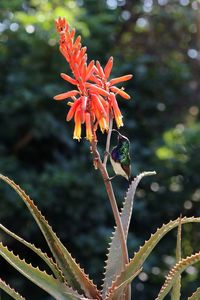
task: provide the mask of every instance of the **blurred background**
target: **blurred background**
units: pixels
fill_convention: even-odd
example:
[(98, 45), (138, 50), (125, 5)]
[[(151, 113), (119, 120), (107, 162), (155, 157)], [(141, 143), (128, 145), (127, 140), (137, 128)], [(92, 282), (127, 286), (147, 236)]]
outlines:
[[(69, 73), (68, 66), (58, 49), (58, 36), (54, 27), (54, 19), (60, 16), (66, 17), (69, 22), (82, 36), (82, 43), (88, 47), (89, 60), (97, 59), (104, 65), (110, 56), (114, 56), (114, 64), (113, 77), (132, 73), (135, 77), (124, 86), (132, 98), (130, 102), (119, 98), (119, 102), (124, 118), (124, 127), (121, 132), (131, 139), (132, 168), (134, 176), (143, 171), (157, 170), (157, 175), (143, 180), (138, 189), (135, 201), (129, 241), (130, 257), (162, 223), (181, 216), (200, 216), (200, 106), (200, 5), (198, 1), (186, 0), (105, 0), (98, 1), (88, 0), (15, 0), (11, 1), (0, 0), (0, 172), (14, 179), (34, 200), (63, 242), (100, 287), (102, 282), (103, 262), (106, 257), (107, 247), (114, 224), (110, 206), (99, 173), (94, 171), (88, 143), (84, 139), (79, 143), (72, 139), (73, 124), (64, 122), (68, 108), (65, 101), (59, 102), (53, 101), (53, 96), (71, 89), (58, 75), (62, 72)], [(145, 264), (143, 271), (133, 285), (134, 293), (138, 300), (155, 299), (169, 269), (174, 264), (176, 237), (176, 230), (167, 235), (159, 244)], [(14, 192), (0, 181), (0, 222), (26, 239), (49, 253), (42, 235), (22, 202)], [(8, 282), (30, 300), (51, 299), (47, 294), (42, 292), (1, 259), (0, 277)], [(183, 227), (183, 257), (199, 250), (200, 238), (200, 227), (196, 224)], [(200, 284), (200, 265), (194, 265), (186, 270), (182, 279), (182, 299), (186, 299)], [(44, 267), (32, 253), (0, 231), (0, 239), (23, 258)], [(127, 185), (126, 180), (119, 177), (113, 180), (119, 206), (121, 206)], [(104, 151), (105, 137), (99, 134), (99, 145)], [(2, 292), (0, 299), (11, 299)], [(114, 135), (111, 143), (116, 144)]]

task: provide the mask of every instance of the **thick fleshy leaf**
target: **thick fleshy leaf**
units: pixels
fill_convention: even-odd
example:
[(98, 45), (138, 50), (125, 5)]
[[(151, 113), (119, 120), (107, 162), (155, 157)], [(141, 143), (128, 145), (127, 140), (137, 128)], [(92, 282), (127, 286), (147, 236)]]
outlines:
[[(171, 295), (171, 300), (180, 300), (181, 294), (181, 274), (178, 274), (176, 280), (174, 282)], [(181, 217), (180, 218), (178, 227), (177, 236), (176, 254), (176, 262), (178, 263), (181, 259), (181, 236), (182, 232)]]
[(81, 295), (80, 295), (64, 284), (59, 282), (57, 279), (53, 278), (53, 276), (49, 275), (44, 271), (39, 270), (39, 268), (35, 268), (30, 264), (26, 263), (25, 260), (22, 260), (1, 243), (0, 244), (0, 255), (11, 265), (16, 269), (23, 275), (49, 294), (58, 300), (74, 300), (81, 299)]
[[(115, 226), (115, 229), (113, 233), (111, 238), (111, 242), (109, 246), (106, 264), (105, 269), (105, 275), (102, 292), (103, 296), (105, 296), (107, 292), (109, 287), (111, 287), (112, 282), (116, 277), (116, 276), (122, 272), (123, 268), (123, 260), (120, 241), (118, 232)], [(126, 194), (126, 195), (121, 213), (121, 220), (126, 240), (127, 238), (128, 232), (132, 213), (134, 196), (138, 185), (140, 181), (143, 177), (151, 175), (155, 175), (155, 172), (144, 172), (140, 174), (131, 182), (131, 183)]]
[(137, 277), (142, 270), (142, 268), (140, 269), (135, 273), (127, 280), (122, 283), (122, 284), (115, 288), (113, 292), (109, 297), (108, 299), (111, 300), (120, 300), (125, 299), (132, 300), (126, 297), (129, 297), (129, 294), (128, 296), (123, 292), (125, 291), (127, 286), (131, 283), (134, 278)]
[(190, 300), (199, 300), (200, 298), (200, 288), (199, 288), (187, 299)]
[(160, 291), (156, 300), (160, 300), (164, 299), (167, 294), (168, 294), (177, 278), (177, 275), (182, 273), (187, 267), (192, 265), (200, 261), (200, 252), (197, 253), (192, 255), (187, 257), (188, 258), (183, 259), (180, 261), (172, 268), (167, 276), (163, 286), (162, 287)]
[(84, 292), (87, 298), (101, 299), (101, 296), (97, 288), (80, 267), (72, 257), (71, 255), (56, 235), (44, 217), (35, 205), (34, 203), (24, 191), (17, 185), (11, 180), (7, 177), (0, 175), (0, 179), (4, 180), (6, 182), (17, 192), (24, 202), (28, 208), (41, 230), (47, 242), (58, 265), (62, 271), (65, 278), (67, 282), (72, 288), (80, 293)]
[[(144, 245), (140, 247), (139, 251), (135, 253), (133, 258), (131, 259), (129, 264), (127, 264), (125, 270), (121, 272), (121, 273), (117, 278), (112, 284), (112, 286), (109, 290), (109, 297), (107, 297), (107, 299), (111, 299), (109, 298), (115, 288), (121, 285), (124, 281), (129, 280), (129, 278), (139, 270), (142, 266), (154, 248), (158, 243), (168, 232), (174, 228), (179, 225), (180, 220), (179, 218), (175, 220), (163, 225), (162, 227), (158, 229), (155, 233), (151, 235), (150, 240), (146, 241)], [(181, 224), (192, 223), (192, 222), (196, 223), (200, 223), (200, 218), (195, 218), (193, 217), (189, 218), (185, 217), (181, 219)]]
[(0, 278), (0, 288), (2, 289), (14, 299), (17, 300), (24, 300), (26, 299), (22, 296), (12, 288), (6, 283), (2, 280)]
[(0, 225), (0, 229), (7, 233), (9, 235), (14, 238), (18, 241), (20, 242), (33, 251), (48, 265), (52, 272), (53, 272), (54, 276), (62, 282), (64, 282), (64, 278), (60, 270), (57, 265), (56, 265), (52, 259), (53, 258), (49, 258), (46, 253), (44, 253), (39, 249), (35, 247), (36, 246), (28, 242), (11, 231), (9, 230), (1, 224)]

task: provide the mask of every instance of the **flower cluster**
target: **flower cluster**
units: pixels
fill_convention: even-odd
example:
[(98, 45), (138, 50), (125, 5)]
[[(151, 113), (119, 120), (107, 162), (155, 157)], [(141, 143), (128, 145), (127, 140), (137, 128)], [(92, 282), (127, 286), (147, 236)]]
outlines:
[(100, 65), (99, 61), (92, 60), (88, 64), (87, 59), (86, 47), (82, 47), (80, 34), (75, 40), (75, 28), (70, 29), (70, 28), (65, 18), (59, 18), (55, 23), (60, 36), (60, 51), (67, 61), (74, 77), (61, 73), (62, 78), (76, 87), (75, 89), (55, 96), (54, 100), (63, 100), (69, 98), (73, 99), (68, 103), (70, 109), (65, 120), (69, 121), (74, 118), (75, 125), (73, 138), (80, 140), (81, 136), (82, 126), (85, 122), (86, 128), (86, 139), (91, 141), (96, 138), (96, 131), (99, 126), (102, 132), (108, 131), (110, 119), (114, 117), (118, 128), (123, 126), (122, 117), (115, 95), (119, 95), (125, 99), (130, 99), (130, 96), (125, 92), (123, 88), (119, 89), (115, 84), (132, 79), (132, 75), (127, 75), (109, 80), (110, 75), (113, 65), (113, 59), (111, 56), (104, 68)]

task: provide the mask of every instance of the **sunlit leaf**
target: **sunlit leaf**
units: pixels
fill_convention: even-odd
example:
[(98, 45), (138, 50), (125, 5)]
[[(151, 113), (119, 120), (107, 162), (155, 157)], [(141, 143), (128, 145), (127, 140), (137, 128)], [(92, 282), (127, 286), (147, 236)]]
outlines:
[[(168, 232), (174, 228), (179, 225), (180, 219), (179, 221), (179, 218), (175, 220), (163, 225), (162, 227), (158, 229), (155, 233), (151, 235), (150, 240), (146, 241), (144, 245), (140, 247), (139, 251), (135, 253), (129, 264), (127, 265), (125, 269), (117, 278), (112, 284), (111, 288), (109, 290), (109, 295), (111, 295), (116, 287), (120, 286), (124, 281), (126, 281), (141, 268), (148, 257), (154, 248), (158, 243)], [(191, 223), (192, 222), (196, 223), (200, 223), (200, 218), (195, 218), (193, 217), (189, 218), (185, 217), (181, 219), (181, 224)]]
[(59, 279), (61, 282), (64, 281), (63, 277), (61, 273), (61, 272), (58, 267), (51, 258), (48, 257), (46, 253), (44, 253), (39, 249), (37, 248), (32, 244), (26, 241), (22, 238), (17, 235), (11, 231), (9, 230), (1, 224), (0, 225), (0, 229), (2, 230), (17, 240), (36, 253), (49, 267), (57, 279)]
[(24, 300), (26, 299), (22, 296), (7, 284), (2, 280), (0, 278), (0, 288), (2, 289), (14, 299), (17, 300)]
[[(181, 274), (178, 274), (176, 280), (174, 282), (172, 290), (171, 299), (172, 300), (180, 300), (181, 292)], [(180, 218), (179, 224), (178, 226), (177, 237), (176, 254), (176, 262), (178, 263), (181, 259), (181, 233), (182, 229), (181, 224), (181, 216)]]
[(156, 300), (160, 300), (164, 299), (167, 294), (168, 294), (177, 278), (177, 275), (180, 274), (189, 266), (200, 261), (200, 252), (197, 253), (192, 255), (187, 257), (188, 258), (183, 259), (176, 264), (170, 271), (167, 276), (165, 282), (160, 291)]
[(5, 260), (22, 274), (34, 283), (52, 296), (56, 299), (63, 300), (76, 300), (81, 298), (81, 296), (77, 294), (77, 293), (67, 286), (62, 283), (61, 283), (56, 279), (49, 275), (44, 271), (39, 270), (39, 268), (35, 268), (30, 264), (26, 263), (25, 260), (22, 260), (17, 256), (1, 243), (0, 244), (0, 254)]
[(67, 282), (72, 288), (80, 293), (84, 292), (86, 296), (97, 299), (102, 299), (97, 288), (71, 256), (71, 255), (65, 247), (60, 241), (50, 226), (41, 213), (30, 198), (26, 194), (23, 190), (7, 177), (0, 175), (0, 179), (1, 179), (8, 183), (20, 196), (30, 211), (35, 220), (40, 228), (48, 244), (57, 263), (62, 271), (65, 278)]
[(199, 288), (187, 299), (190, 300), (199, 300), (200, 298), (200, 288)]
[[(122, 256), (121, 245), (118, 232), (115, 227), (115, 230), (111, 238), (111, 242), (108, 251), (107, 259), (105, 269), (105, 276), (103, 286), (102, 294), (105, 296), (109, 287), (111, 286), (112, 282), (116, 277), (119, 273), (120, 274), (123, 269), (123, 258)], [(141, 179), (146, 176), (154, 175), (157, 173), (153, 172), (144, 172), (140, 174), (139, 174), (131, 183), (126, 194), (125, 200), (123, 204), (123, 207), (121, 213), (121, 219), (124, 231), (125, 237), (127, 239), (128, 232), (132, 213), (134, 196), (138, 185)]]

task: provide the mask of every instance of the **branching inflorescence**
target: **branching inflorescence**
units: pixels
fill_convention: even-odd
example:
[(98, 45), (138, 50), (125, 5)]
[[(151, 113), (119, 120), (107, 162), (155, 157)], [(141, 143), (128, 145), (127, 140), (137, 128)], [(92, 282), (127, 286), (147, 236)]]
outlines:
[(57, 95), (53, 98), (56, 100), (63, 100), (69, 98), (73, 100), (68, 102), (70, 109), (65, 120), (69, 121), (74, 118), (75, 125), (73, 138), (79, 140), (81, 139), (82, 124), (86, 124), (86, 139), (90, 141), (96, 140), (96, 131), (99, 125), (102, 132), (108, 131), (110, 119), (114, 117), (118, 128), (123, 126), (122, 116), (116, 98), (117, 94), (126, 99), (130, 99), (130, 97), (124, 90), (124, 88), (119, 88), (114, 85), (131, 79), (133, 75), (127, 75), (109, 80), (109, 78), (113, 65), (113, 58), (110, 57), (105, 67), (102, 67), (99, 61), (92, 60), (88, 64), (87, 59), (86, 47), (82, 47), (80, 34), (75, 40), (75, 28), (70, 29), (70, 27), (65, 18), (60, 18), (55, 21), (57, 30), (60, 35), (60, 51), (67, 61), (74, 77), (61, 73), (62, 78), (76, 87), (76, 89)]

